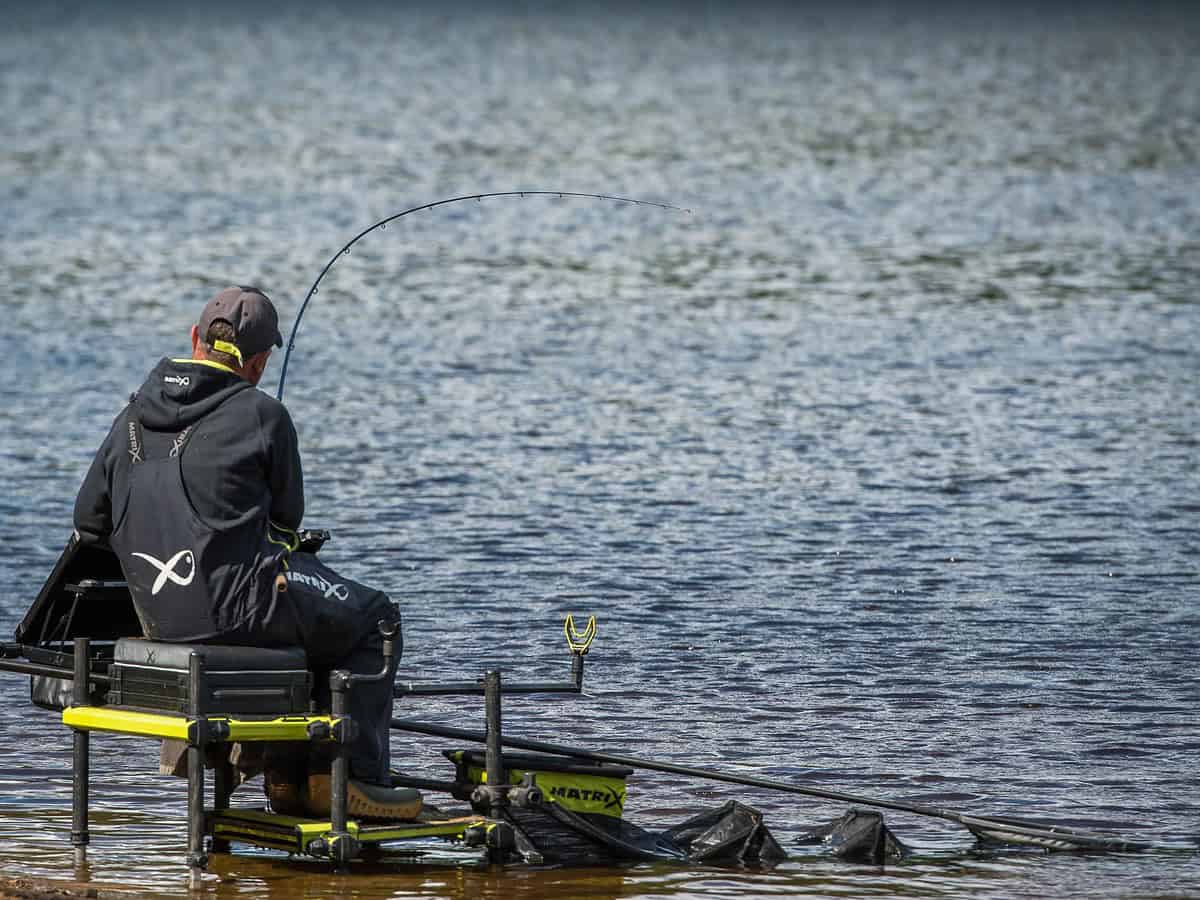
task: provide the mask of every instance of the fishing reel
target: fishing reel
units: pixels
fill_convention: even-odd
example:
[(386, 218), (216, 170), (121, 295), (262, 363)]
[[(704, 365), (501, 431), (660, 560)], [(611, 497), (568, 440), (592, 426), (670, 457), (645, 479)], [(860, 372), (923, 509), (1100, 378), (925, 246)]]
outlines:
[(297, 533), (298, 543), (295, 551), (314, 555), (331, 539), (331, 533), (324, 529), (303, 529)]

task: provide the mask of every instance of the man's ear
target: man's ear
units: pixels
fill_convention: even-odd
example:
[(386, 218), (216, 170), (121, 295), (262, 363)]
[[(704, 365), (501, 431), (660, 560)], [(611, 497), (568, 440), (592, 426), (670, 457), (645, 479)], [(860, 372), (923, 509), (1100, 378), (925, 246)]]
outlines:
[(253, 384), (257, 385), (265, 370), (271, 354), (270, 350), (266, 350), (252, 356), (247, 362), (245, 368)]
[(193, 325), (191, 328), (190, 333), (193, 357), (194, 359), (200, 342), (199, 330), (197, 325)]

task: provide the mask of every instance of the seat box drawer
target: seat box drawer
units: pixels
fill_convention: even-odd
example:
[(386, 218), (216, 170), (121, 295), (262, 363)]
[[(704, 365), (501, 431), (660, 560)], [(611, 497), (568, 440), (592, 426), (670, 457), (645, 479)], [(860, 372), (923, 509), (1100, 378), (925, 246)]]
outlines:
[[(235, 715), (276, 716), (308, 713), (310, 707), (311, 675), (307, 670), (276, 670), (225, 671), (217, 670), (203, 672), (199, 714), (211, 715)], [(189, 714), (189, 675), (186, 671), (114, 662), (110, 671), (112, 680), (107, 697), (108, 704), (152, 710)]]

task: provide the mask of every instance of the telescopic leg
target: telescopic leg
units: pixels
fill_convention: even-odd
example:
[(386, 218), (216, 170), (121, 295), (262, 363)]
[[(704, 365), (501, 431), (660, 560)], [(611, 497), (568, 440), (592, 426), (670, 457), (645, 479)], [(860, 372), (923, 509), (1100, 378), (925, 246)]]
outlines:
[[(76, 864), (86, 863), (86, 850), (90, 839), (88, 822), (90, 751), (90, 733), (76, 728), (73, 732), (73, 778), (71, 843), (73, 847)], [(72, 705), (78, 707), (87, 706), (89, 702), (89, 663), (90, 641), (86, 638), (78, 638), (74, 641), (73, 658), (73, 688)]]

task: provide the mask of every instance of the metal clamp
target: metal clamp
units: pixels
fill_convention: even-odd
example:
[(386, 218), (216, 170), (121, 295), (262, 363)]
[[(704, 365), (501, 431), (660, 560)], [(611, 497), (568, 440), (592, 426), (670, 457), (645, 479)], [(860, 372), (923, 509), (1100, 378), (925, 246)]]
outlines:
[(542, 790), (536, 783), (536, 777), (532, 771), (528, 771), (524, 775), (520, 784), (511, 788), (508, 794), (508, 801), (512, 806), (524, 808), (536, 807), (545, 801), (545, 796)]
[(331, 721), (320, 720), (309, 722), (305, 729), (308, 738), (313, 741), (329, 741), (341, 744), (348, 744), (353, 742), (358, 734), (358, 726), (351, 718), (338, 718)]
[(346, 832), (332, 832), (327, 837), (329, 857), (340, 865), (348, 862), (358, 856), (361, 850), (361, 844), (357, 838)]
[(187, 723), (187, 741), (189, 745), (204, 746), (211, 743), (221, 743), (229, 740), (231, 729), (228, 721), (223, 719), (211, 719), (202, 716)]

